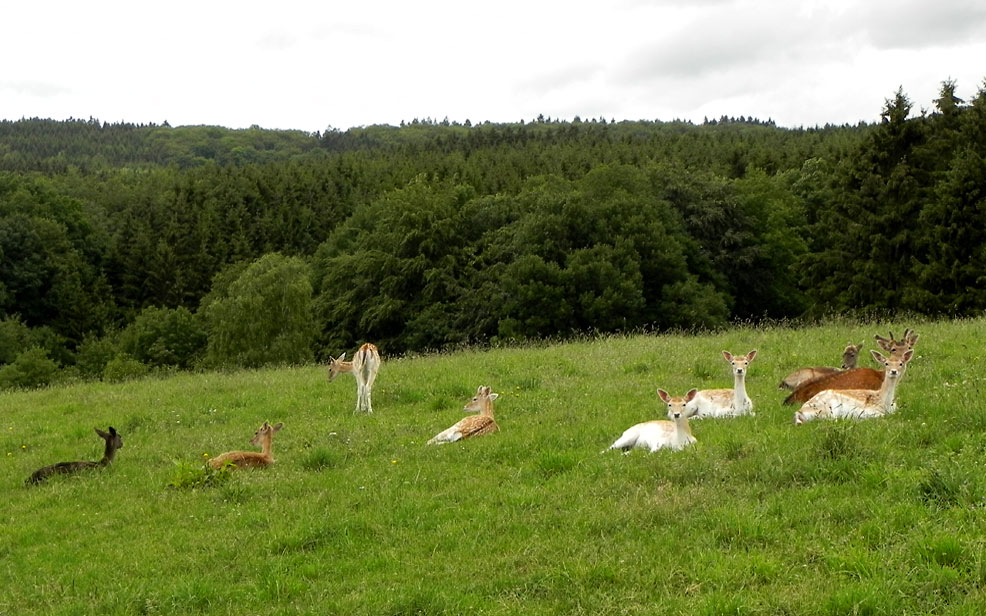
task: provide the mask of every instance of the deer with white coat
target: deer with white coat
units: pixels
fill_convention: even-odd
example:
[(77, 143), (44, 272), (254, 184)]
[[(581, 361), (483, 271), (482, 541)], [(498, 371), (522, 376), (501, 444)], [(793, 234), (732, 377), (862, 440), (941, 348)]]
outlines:
[(753, 402), (748, 395), (745, 386), (745, 378), (750, 366), (758, 351), (754, 350), (745, 355), (733, 355), (727, 351), (722, 352), (724, 358), (730, 364), (734, 378), (734, 385), (732, 389), (717, 389), (701, 390), (688, 404), (688, 408), (693, 414), (693, 419), (732, 417), (743, 415), (754, 415), (753, 408)]
[(351, 373), (355, 377), (357, 385), (357, 398), (355, 412), (373, 413), (371, 396), (372, 388), (381, 364), (381, 359), (377, 347), (370, 343), (365, 343), (358, 349), (352, 361), (345, 361), (345, 352), (337, 358), (330, 358), (328, 366), (328, 381), (332, 382), (340, 373)]
[(817, 419), (863, 419), (883, 417), (896, 411), (895, 394), (897, 385), (913, 355), (913, 350), (907, 350), (899, 354), (891, 353), (888, 358), (875, 350), (871, 352), (875, 360), (884, 366), (884, 376), (880, 388), (876, 390), (864, 389), (827, 390), (817, 393), (795, 413), (794, 421), (797, 425)]
[(654, 452), (665, 447), (677, 452), (696, 442), (689, 424), (689, 418), (693, 413), (686, 405), (693, 400), (698, 392), (693, 388), (685, 396), (673, 397), (663, 390), (658, 388), (658, 395), (662, 401), (666, 403), (668, 420), (656, 420), (640, 423), (629, 427), (608, 449), (620, 449), (627, 453), (634, 448), (642, 448)]

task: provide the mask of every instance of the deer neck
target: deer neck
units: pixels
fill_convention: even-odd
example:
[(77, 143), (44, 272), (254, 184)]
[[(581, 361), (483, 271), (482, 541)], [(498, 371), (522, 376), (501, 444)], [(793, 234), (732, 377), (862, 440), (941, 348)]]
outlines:
[(116, 449), (111, 442), (107, 441), (105, 446), (104, 455), (102, 459), (98, 463), (99, 465), (104, 466), (111, 464), (115, 456)]
[(745, 372), (741, 374), (737, 373), (734, 374), (733, 403), (735, 408), (743, 408), (748, 404), (749, 398), (745, 386)]
[(693, 436), (688, 419), (683, 416), (674, 420), (675, 429), (675, 433), (674, 437), (676, 442), (680, 444), (685, 441), (689, 441)]
[(884, 409), (889, 409), (893, 404), (896, 388), (902, 374), (898, 373), (896, 377), (891, 378), (884, 371), (884, 377), (880, 388), (876, 393), (876, 398)]
[(485, 400), (481, 407), (479, 414), (488, 417), (493, 418), (492, 403), (490, 400)]

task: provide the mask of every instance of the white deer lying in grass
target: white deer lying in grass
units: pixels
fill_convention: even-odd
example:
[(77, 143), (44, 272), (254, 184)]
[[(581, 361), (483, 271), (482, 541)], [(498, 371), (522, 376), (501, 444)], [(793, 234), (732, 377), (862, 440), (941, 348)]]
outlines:
[(478, 415), (470, 416), (464, 418), (449, 428), (441, 432), (428, 441), (427, 444), (442, 444), (492, 433), (499, 430), (492, 413), (492, 402), (500, 395), (492, 392), (489, 386), (480, 386), (475, 396), (464, 406), (464, 411), (478, 413)]
[(663, 447), (678, 451), (696, 442), (687, 420), (694, 413), (685, 406), (696, 397), (697, 389), (692, 389), (684, 397), (672, 397), (665, 391), (658, 388), (658, 395), (668, 406), (667, 415), (670, 421), (657, 420), (640, 423), (628, 428), (608, 449), (622, 449), (627, 453), (634, 448), (646, 448), (652, 453)]
[(896, 387), (913, 355), (913, 350), (908, 350), (899, 355), (892, 353), (889, 357), (885, 357), (874, 349), (871, 353), (876, 361), (885, 367), (882, 385), (878, 390), (858, 389), (836, 390), (824, 390), (815, 395), (795, 413), (794, 424), (800, 424), (817, 419), (862, 419), (882, 417), (895, 412), (896, 407), (894, 399)]
[(695, 419), (707, 417), (732, 417), (746, 414), (753, 415), (753, 403), (747, 394), (745, 387), (745, 377), (750, 364), (758, 352), (754, 350), (745, 355), (733, 355), (727, 351), (722, 352), (724, 359), (731, 364), (734, 377), (734, 389), (713, 389), (699, 391), (693, 400), (688, 403), (688, 407), (693, 413)]

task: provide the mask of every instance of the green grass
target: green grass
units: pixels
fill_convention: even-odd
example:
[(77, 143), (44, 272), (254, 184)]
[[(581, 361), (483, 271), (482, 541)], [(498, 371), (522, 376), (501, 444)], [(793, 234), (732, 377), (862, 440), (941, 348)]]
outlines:
[[(835, 323), (804, 330), (739, 328), (715, 335), (615, 337), (570, 343), (386, 360), (374, 392), (374, 416), (354, 416), (355, 386), (351, 378), (328, 384), (320, 367), (150, 378), (120, 384), (86, 383), (38, 391), (0, 394), (0, 483), (5, 504), (0, 511), (0, 614), (799, 614), (982, 614), (986, 606), (986, 405), (983, 400), (986, 320), (914, 323)], [(837, 363), (845, 343), (914, 326), (922, 337), (898, 392), (899, 412), (881, 421), (795, 425), (776, 383), (795, 367)], [(745, 352), (759, 350), (747, 381), (757, 416), (693, 423), (698, 445), (680, 452), (601, 453), (628, 425), (661, 416), (656, 387), (680, 396), (691, 387), (728, 387), (732, 379), (719, 351)], [(463, 416), (460, 408), (481, 384), (502, 394), (494, 405), (501, 433), (463, 443), (427, 448), (426, 440)], [(286, 423), (274, 440), (274, 467), (225, 475), (204, 470), (204, 459), (230, 449), (249, 449), (248, 440), (264, 419)], [(39, 466), (65, 460), (99, 459), (102, 444), (92, 427), (117, 427), (126, 443), (111, 468), (27, 488), (22, 481)]]

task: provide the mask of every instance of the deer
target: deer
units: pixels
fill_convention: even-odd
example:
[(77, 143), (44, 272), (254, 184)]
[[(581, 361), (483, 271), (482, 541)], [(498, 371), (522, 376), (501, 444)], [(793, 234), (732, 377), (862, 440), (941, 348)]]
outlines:
[(883, 417), (896, 411), (894, 398), (897, 385), (913, 355), (913, 350), (906, 350), (899, 355), (893, 354), (886, 357), (874, 349), (871, 353), (876, 361), (884, 366), (885, 376), (878, 390), (859, 389), (825, 390), (815, 395), (795, 413), (794, 423), (798, 425), (817, 419), (864, 419)]
[(722, 352), (724, 358), (731, 365), (734, 377), (734, 389), (717, 389), (701, 390), (688, 404), (689, 409), (692, 413), (694, 419), (709, 417), (717, 418), (724, 417), (733, 417), (746, 414), (753, 415), (753, 403), (747, 394), (745, 387), (745, 377), (750, 364), (758, 352), (754, 350), (745, 355), (733, 355), (727, 351)]
[(249, 442), (253, 445), (262, 447), (262, 452), (244, 451), (229, 451), (209, 460), (207, 464), (216, 470), (229, 465), (237, 468), (258, 467), (268, 467), (274, 462), (272, 455), (272, 444), (273, 434), (283, 429), (283, 422), (272, 426), (266, 420), (257, 430)]
[[(814, 381), (805, 383), (796, 389), (784, 400), (784, 404), (804, 404), (821, 391), (830, 390), (859, 389), (878, 390), (884, 381), (884, 371), (864, 367), (845, 371), (826, 376)], [(896, 340), (892, 333), (889, 339), (876, 335), (877, 344), (891, 355), (898, 355), (907, 350), (912, 350), (918, 339), (919, 335), (908, 329), (901, 340)]]
[(825, 366), (804, 368), (791, 373), (782, 380), (778, 387), (780, 389), (794, 390), (805, 383), (816, 380), (829, 375), (856, 368), (859, 354), (863, 344), (857, 345), (850, 342), (845, 348), (842, 357), (842, 364), (840, 368), (829, 367)]
[(345, 352), (337, 358), (330, 358), (328, 366), (328, 381), (332, 382), (340, 373), (353, 373), (357, 383), (357, 398), (355, 412), (372, 413), (371, 391), (381, 364), (381, 359), (377, 347), (370, 343), (365, 343), (358, 349), (351, 362), (345, 360)]
[(62, 462), (41, 468), (34, 472), (25, 482), (28, 485), (41, 483), (50, 477), (57, 474), (72, 474), (87, 469), (102, 468), (110, 465), (114, 460), (116, 451), (124, 446), (120, 436), (111, 425), (106, 432), (95, 427), (96, 434), (105, 441), (105, 446), (103, 458), (99, 462), (83, 461)]
[(436, 435), (426, 443), (430, 445), (444, 444), (497, 432), (499, 428), (493, 417), (492, 402), (498, 398), (499, 394), (491, 392), (491, 388), (487, 386), (480, 386), (477, 390), (476, 394), (464, 407), (464, 411), (479, 414), (467, 416), (450, 427)]
[(608, 449), (622, 449), (626, 455), (634, 448), (648, 449), (652, 453), (663, 448), (679, 451), (696, 442), (689, 424), (689, 418), (696, 412), (687, 406), (698, 394), (698, 389), (692, 389), (683, 396), (673, 397), (663, 390), (657, 389), (658, 396), (667, 406), (667, 420), (654, 420), (636, 424), (627, 429)]

